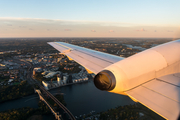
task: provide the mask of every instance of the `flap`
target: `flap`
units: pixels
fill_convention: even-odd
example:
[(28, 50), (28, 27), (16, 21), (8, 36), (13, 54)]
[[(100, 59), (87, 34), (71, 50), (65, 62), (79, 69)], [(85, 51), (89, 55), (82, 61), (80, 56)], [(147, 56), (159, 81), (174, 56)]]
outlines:
[(131, 97), (135, 99), (149, 108), (162, 116), (167, 119), (173, 120), (177, 120), (178, 116), (179, 118), (180, 110), (180, 80), (179, 73), (175, 74), (173, 74), (169, 75), (154, 79), (148, 82), (129, 91), (126, 91), (127, 94)]

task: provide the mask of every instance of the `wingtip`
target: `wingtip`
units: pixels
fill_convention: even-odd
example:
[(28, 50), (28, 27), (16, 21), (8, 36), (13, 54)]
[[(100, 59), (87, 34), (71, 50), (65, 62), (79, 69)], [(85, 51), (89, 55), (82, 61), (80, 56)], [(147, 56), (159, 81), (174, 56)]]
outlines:
[(52, 42), (47, 42), (47, 44), (50, 44), (54, 42)]

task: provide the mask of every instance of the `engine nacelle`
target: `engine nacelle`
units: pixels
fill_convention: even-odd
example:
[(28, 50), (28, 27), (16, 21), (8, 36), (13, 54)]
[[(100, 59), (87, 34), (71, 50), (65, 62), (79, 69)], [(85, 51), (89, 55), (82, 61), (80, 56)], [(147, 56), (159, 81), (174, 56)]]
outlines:
[(114, 75), (111, 71), (107, 70), (104, 70), (102, 71), (96, 75), (94, 79), (94, 83), (97, 88), (101, 90), (109, 91), (114, 89), (116, 84), (116, 79)]
[(178, 41), (174, 41), (164, 44), (158, 46), (144, 51), (127, 58), (113, 64), (109, 66), (95, 76), (94, 81), (95, 86), (99, 89), (121, 94), (140, 85), (145, 83), (150, 80), (166, 75), (180, 72), (180, 40), (176, 40)]

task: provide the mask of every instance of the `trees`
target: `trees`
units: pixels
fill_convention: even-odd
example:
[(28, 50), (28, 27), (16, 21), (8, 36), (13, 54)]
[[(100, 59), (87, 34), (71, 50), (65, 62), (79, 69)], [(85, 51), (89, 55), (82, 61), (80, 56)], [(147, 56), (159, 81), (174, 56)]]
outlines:
[[(152, 111), (141, 104), (139, 103), (135, 103), (137, 104), (131, 105), (120, 106), (113, 109), (109, 109), (108, 111), (102, 112), (101, 111), (99, 119), (102, 120), (112, 120), (116, 119), (121, 120), (130, 120), (145, 119), (149, 119), (164, 120), (164, 118), (163, 118)], [(140, 111), (141, 112), (144, 113), (144, 116), (139, 116)]]
[(14, 109), (2, 112), (0, 112), (0, 120), (22, 120), (26, 119), (39, 110), (37, 109), (27, 107), (23, 107), (25, 108)]
[(0, 89), (0, 94), (1, 92), (0, 97), (0, 102), (7, 101), (5, 100), (10, 100), (18, 98), (22, 96), (24, 96), (34, 93), (34, 91), (32, 87), (33, 86), (28, 85), (27, 82), (28, 81), (20, 81), (22, 82), (18, 85), (6, 86)]

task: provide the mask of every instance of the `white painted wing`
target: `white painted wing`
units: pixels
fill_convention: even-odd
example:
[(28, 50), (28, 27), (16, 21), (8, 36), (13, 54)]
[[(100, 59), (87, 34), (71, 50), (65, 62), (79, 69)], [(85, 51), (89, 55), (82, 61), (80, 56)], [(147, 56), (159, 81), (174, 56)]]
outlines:
[[(170, 74), (172, 75), (168, 75), (154, 79), (126, 92), (130, 97), (135, 99), (154, 111), (162, 116), (167, 119), (174, 120), (178, 118), (179, 117), (180, 109), (180, 104), (179, 106), (180, 100), (180, 76), (177, 75), (179, 74)], [(49, 44), (61, 52), (77, 62), (83, 66), (96, 74), (102, 70), (110, 65), (119, 61), (123, 59), (124, 58), (120, 57), (92, 50), (61, 42), (51, 42), (47, 43)]]
[(130, 97), (135, 98), (135, 99), (143, 104), (154, 111), (167, 119), (172, 120), (177, 120), (179, 116), (180, 112), (180, 75), (178, 72), (177, 74), (173, 74), (165, 76), (151, 80), (151, 81), (144, 84), (131, 90), (126, 92)]
[(49, 44), (55, 48), (62, 53), (66, 55), (89, 70), (96, 74), (108, 66), (121, 60), (125, 58), (101, 52), (85, 48), (74, 45), (68, 44), (69, 43), (59, 42), (48, 42), (48, 44)]

